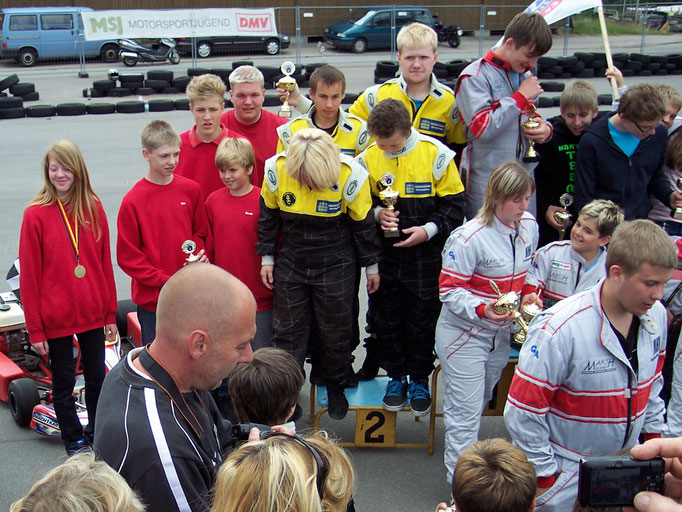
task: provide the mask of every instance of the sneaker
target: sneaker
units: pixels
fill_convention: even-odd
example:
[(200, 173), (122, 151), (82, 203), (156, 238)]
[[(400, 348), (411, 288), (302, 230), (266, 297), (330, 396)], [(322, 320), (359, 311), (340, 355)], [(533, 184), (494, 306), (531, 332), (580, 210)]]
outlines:
[(85, 438), (83, 438), (76, 441), (67, 443), (65, 445), (66, 452), (68, 457), (70, 457), (82, 453), (87, 452), (92, 450), (91, 446)]
[(408, 390), (410, 405), (411, 410), (415, 416), (423, 416), (429, 413), (431, 408), (431, 399), (427, 381), (419, 380), (415, 380), (410, 382)]
[(328, 406), (328, 411), (330, 418), (337, 420), (341, 420), (346, 417), (349, 405), (342, 386), (327, 386)]
[(370, 381), (377, 377), (380, 366), (378, 352), (377, 342), (375, 338), (369, 337), (365, 339), (365, 344), (366, 352), (365, 359), (361, 368), (356, 374), (359, 381)]
[(401, 410), (405, 403), (407, 395), (407, 381), (400, 379), (391, 379), (386, 387), (386, 392), (383, 399), (383, 405), (384, 409), (394, 412)]

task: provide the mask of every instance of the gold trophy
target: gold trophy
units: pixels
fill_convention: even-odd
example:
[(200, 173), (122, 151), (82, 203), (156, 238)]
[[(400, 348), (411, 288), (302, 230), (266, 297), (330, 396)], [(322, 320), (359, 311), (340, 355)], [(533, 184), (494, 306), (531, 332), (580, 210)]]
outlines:
[[(538, 128), (541, 124), (535, 120), (536, 107), (533, 103), (529, 103), (523, 113), (528, 116), (528, 120), (522, 123), (523, 131)], [(528, 138), (528, 147), (523, 157), (523, 162), (535, 162), (539, 161), (539, 155), (534, 148), (535, 142)]]
[[(514, 335), (514, 341), (520, 344), (524, 342), (528, 331), (528, 323), (519, 309), (527, 310), (526, 314), (530, 315), (534, 310), (527, 305), (521, 308), (521, 301), (519, 295), (513, 291), (503, 294), (501, 292), (496, 284), (493, 280), (489, 280), (490, 287), (499, 295), (498, 299), (493, 306), (493, 310), (498, 314), (502, 315), (509, 312), (513, 313), (513, 322), (520, 326), (520, 331)], [(528, 316), (526, 317), (532, 319), (532, 317)]]
[[(682, 220), (682, 208), (673, 208), (671, 212), (671, 217), (676, 220)], [(676, 181), (677, 190), (679, 191), (680, 188), (682, 188), (682, 178), (678, 178)]]
[[(535, 303), (531, 303), (525, 305), (520, 308), (521, 316), (527, 327), (530, 323), (534, 317), (543, 310)], [(528, 332), (528, 328), (526, 327), (520, 326), (520, 329), (514, 334), (513, 338), (516, 343), (521, 344), (525, 342)]]
[[(568, 212), (556, 211), (553, 215), (555, 220), (559, 223), (563, 225), (563, 228), (559, 229), (559, 240), (563, 240), (565, 235), (566, 230), (572, 223), (572, 214)], [(568, 193), (564, 193), (559, 197), (559, 202), (565, 210), (573, 204), (573, 196)]]
[[(381, 179), (377, 181), (377, 187), (379, 191), (379, 197), (389, 211), (395, 211), (394, 205), (396, 204), (399, 197), (399, 192), (391, 188), (392, 185), (395, 181), (395, 177), (390, 173), (385, 173)], [(396, 238), (400, 236), (400, 231), (396, 226), (388, 230), (383, 232), (385, 238)]]
[(199, 257), (193, 253), (197, 249), (196, 243), (192, 240), (187, 240), (183, 242), (181, 247), (183, 252), (189, 256), (185, 259), (188, 263), (192, 263), (198, 261)]
[(276, 87), (284, 89), (286, 92), (284, 101), (278, 113), (279, 117), (291, 118), (292, 114), (291, 108), (288, 102), (288, 98), (291, 92), (294, 91), (297, 85), (296, 80), (291, 76), (295, 71), (296, 67), (292, 62), (286, 61), (281, 66), (280, 70), (285, 76), (280, 79), (276, 84)]

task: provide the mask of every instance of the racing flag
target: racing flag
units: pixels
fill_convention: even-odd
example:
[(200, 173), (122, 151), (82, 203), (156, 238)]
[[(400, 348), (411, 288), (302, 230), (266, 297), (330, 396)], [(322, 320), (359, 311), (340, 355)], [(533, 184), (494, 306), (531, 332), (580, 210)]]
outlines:
[(19, 287), (20, 289), (19, 280), (19, 259), (17, 258), (12, 266), (9, 270), (6, 276), (6, 280), (15, 296), (20, 300), (20, 296)]
[(540, 13), (545, 19), (548, 25), (550, 25), (567, 17), (578, 13), (590, 8), (594, 8), (601, 5), (601, 0), (535, 0), (523, 11), (531, 13)]

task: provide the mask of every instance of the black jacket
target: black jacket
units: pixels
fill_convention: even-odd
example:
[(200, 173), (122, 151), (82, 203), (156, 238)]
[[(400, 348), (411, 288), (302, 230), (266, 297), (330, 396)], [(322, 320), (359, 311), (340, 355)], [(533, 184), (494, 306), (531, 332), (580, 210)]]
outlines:
[(663, 172), (667, 143), (667, 129), (661, 125), (656, 128), (655, 134), (641, 140), (633, 155), (628, 158), (610, 136), (607, 117), (596, 122), (583, 134), (578, 151), (575, 187), (575, 207), (577, 212), (592, 199), (610, 199), (624, 211), (626, 220), (645, 219), (652, 206), (649, 200), (649, 193), (665, 204), (669, 204), (672, 190)]

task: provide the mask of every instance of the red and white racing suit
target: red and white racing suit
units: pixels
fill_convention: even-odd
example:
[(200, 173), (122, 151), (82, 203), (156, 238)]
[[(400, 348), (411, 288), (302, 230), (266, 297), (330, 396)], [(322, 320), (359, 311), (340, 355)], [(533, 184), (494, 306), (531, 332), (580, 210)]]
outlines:
[(478, 216), (452, 232), (445, 245), (439, 285), (440, 299), (443, 303), (436, 329), (436, 346), (444, 378), (445, 465), (450, 483), (459, 454), (477, 440), (482, 410), (509, 359), (510, 345), (510, 322), (495, 322), (484, 317), (483, 307), (497, 296), (488, 282), (493, 279), (502, 293), (514, 291), (520, 294), (538, 239), (538, 226), (533, 216), (527, 213), (513, 226), (506, 226), (495, 217), (491, 226), (485, 225)]
[(640, 320), (636, 344), (637, 369), (635, 373), (601, 305), (603, 280), (597, 286), (563, 300), (535, 318), (520, 352), (519, 362), (513, 379), (504, 413), (505, 424), (515, 444), (522, 449), (535, 468), (540, 487), (552, 486), (536, 500), (536, 509), (543, 512), (571, 510), (577, 496), (578, 464), (582, 457), (600, 456), (635, 445), (641, 432), (646, 432), (645, 437), (657, 437), (663, 430), (664, 404), (659, 395), (662, 385), (661, 371), (665, 356), (667, 328), (665, 308), (658, 301)]

